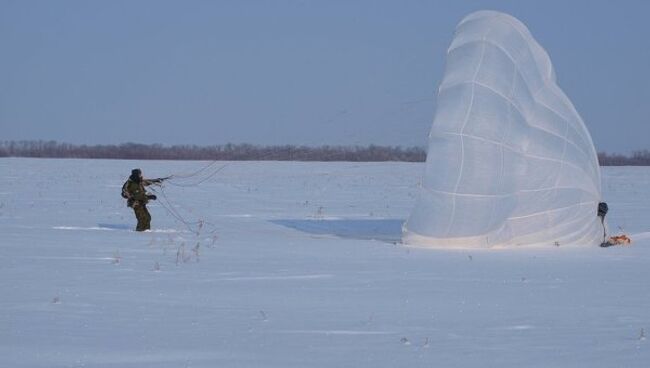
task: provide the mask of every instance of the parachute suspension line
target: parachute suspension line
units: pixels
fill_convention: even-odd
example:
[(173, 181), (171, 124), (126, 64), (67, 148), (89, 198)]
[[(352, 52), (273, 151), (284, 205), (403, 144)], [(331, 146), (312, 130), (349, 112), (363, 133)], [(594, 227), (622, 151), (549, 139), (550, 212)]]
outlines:
[(163, 186), (159, 185), (160, 189), (158, 190), (151, 188), (152, 191), (161, 195), (162, 201), (158, 202), (171, 216), (179, 222), (183, 224), (190, 232), (198, 236), (205, 225), (209, 225), (214, 229), (209, 233), (213, 235), (216, 231), (216, 225), (207, 221), (200, 219), (196, 221), (188, 221), (176, 210), (166, 194)]
[[(224, 164), (214, 169), (219, 160), (214, 160), (194, 172), (187, 174), (173, 174), (164, 178), (157, 184), (160, 188), (158, 191), (152, 188), (150, 189), (154, 192), (160, 194), (163, 200), (158, 202), (172, 217), (182, 224), (191, 232), (198, 235), (203, 227), (207, 224), (214, 229), (209, 233), (214, 234), (216, 231), (216, 225), (202, 219), (192, 222), (187, 220), (176, 210), (166, 194), (164, 189), (163, 182), (176, 187), (195, 187), (209, 180), (215, 176), (225, 168), (231, 164), (229, 163)], [(184, 183), (183, 180), (190, 179), (200, 175), (208, 170), (207, 176), (198, 179), (197, 181), (189, 183)], [(273, 155), (270, 153), (260, 158), (263, 160)]]
[(160, 194), (163, 200), (158, 202), (174, 219), (181, 223), (191, 232), (198, 235), (202, 226), (202, 221), (200, 220), (193, 222), (187, 221), (174, 207), (169, 200), (169, 199), (161, 186), (159, 191), (152, 188), (152, 191), (158, 194)]
[(187, 179), (191, 178), (209, 167), (218, 161), (214, 161), (213, 163), (198, 171), (194, 174), (190, 176), (181, 176), (173, 175), (167, 180), (173, 180), (168, 182), (169, 185), (180, 187), (194, 187), (199, 185), (214, 177), (217, 174), (230, 164), (225, 164), (219, 167), (208, 175), (202, 178), (195, 182), (191, 183), (176, 183), (173, 181), (176, 176), (183, 179)]
[[(183, 187), (194, 187), (199, 185), (214, 177), (225, 168), (229, 166), (233, 162), (229, 162), (214, 169), (213, 166), (220, 162), (219, 160), (214, 160), (198, 170), (189, 174), (173, 174), (165, 178), (165, 182), (172, 186)], [(196, 182), (188, 183), (183, 182), (183, 180), (194, 178), (205, 172), (208, 171), (207, 176), (198, 179)], [(274, 155), (275, 153), (271, 152), (267, 154), (257, 158), (257, 160), (263, 161)], [(418, 103), (423, 101), (418, 100), (410, 103)]]
[(158, 202), (173, 218), (187, 227), (188, 230), (193, 233), (197, 233), (192, 226), (194, 224), (187, 221), (175, 210), (166, 195), (162, 189), (161, 185), (159, 191), (152, 188), (151, 189), (154, 193), (159, 194), (163, 200)]
[(214, 160), (207, 165), (196, 171), (192, 173), (188, 174), (174, 174), (169, 177), (172, 178), (182, 178), (182, 179), (194, 177), (195, 176), (206, 170), (220, 161)]
[[(165, 209), (165, 211), (169, 214), (177, 221), (181, 223), (192, 233), (199, 236), (205, 225), (209, 225), (212, 229), (209, 233), (213, 235), (217, 230), (215, 224), (208, 222), (203, 219), (195, 221), (189, 221), (185, 219), (170, 200), (165, 191), (163, 183), (178, 187), (195, 187), (207, 181), (215, 176), (222, 170), (230, 164), (228, 163), (220, 166), (215, 169), (214, 167), (220, 160), (214, 160), (197, 170), (188, 174), (173, 174), (164, 178), (157, 182), (158, 190), (151, 188), (153, 192), (160, 195), (161, 200), (157, 202)], [(197, 181), (188, 183), (183, 181), (197, 177), (200, 176)], [(207, 172), (207, 176), (202, 176)]]

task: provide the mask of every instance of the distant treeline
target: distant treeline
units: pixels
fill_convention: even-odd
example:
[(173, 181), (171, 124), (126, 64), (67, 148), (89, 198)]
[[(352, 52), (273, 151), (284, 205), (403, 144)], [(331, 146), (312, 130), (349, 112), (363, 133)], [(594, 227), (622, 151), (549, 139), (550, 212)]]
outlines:
[[(159, 144), (148, 144), (127, 143), (116, 145), (76, 145), (51, 141), (2, 141), (0, 145), (0, 157), (76, 158), (99, 159), (177, 160), (191, 160), (260, 161), (265, 160), (288, 161), (343, 161), (366, 162), (392, 161), (423, 162), (426, 158), (426, 150), (420, 147), (379, 146), (375, 145), (363, 146), (323, 146), (315, 147), (288, 145), (263, 146), (247, 144), (231, 144), (207, 146), (185, 145), (166, 146)], [(598, 158), (601, 166), (650, 166), (650, 150), (636, 151), (629, 155), (598, 153)]]
[(423, 162), (427, 156), (424, 149), (417, 147), (408, 148), (370, 145), (366, 146), (326, 146), (315, 147), (287, 145), (262, 146), (247, 144), (230, 144), (209, 146), (181, 145), (166, 146), (159, 144), (147, 144), (127, 143), (116, 145), (76, 145), (51, 141), (5, 141), (0, 143), (0, 157), (74, 158), (99, 159), (177, 160), (194, 160), (257, 161), (267, 160), (284, 161), (345, 161), (366, 162), (389, 161)]
[(642, 150), (638, 151), (634, 151), (630, 156), (618, 154), (610, 154), (603, 152), (599, 152), (598, 155), (599, 162), (601, 166), (650, 166), (650, 150)]

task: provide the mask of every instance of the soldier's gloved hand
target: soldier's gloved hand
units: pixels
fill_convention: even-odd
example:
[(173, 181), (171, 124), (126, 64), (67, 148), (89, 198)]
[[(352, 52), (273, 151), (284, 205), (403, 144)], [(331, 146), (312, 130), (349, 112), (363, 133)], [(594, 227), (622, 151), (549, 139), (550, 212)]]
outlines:
[(148, 194), (147, 197), (149, 200), (155, 200), (157, 199), (156, 195), (150, 194)]

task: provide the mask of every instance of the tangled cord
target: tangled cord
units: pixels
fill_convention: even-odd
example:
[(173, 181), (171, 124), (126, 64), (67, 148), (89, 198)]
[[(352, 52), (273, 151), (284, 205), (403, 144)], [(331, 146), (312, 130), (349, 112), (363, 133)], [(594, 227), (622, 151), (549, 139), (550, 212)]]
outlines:
[(218, 161), (215, 161), (194, 173), (189, 175), (172, 175), (166, 179), (170, 185), (180, 187), (194, 187), (199, 185), (214, 177), (215, 176), (226, 167), (229, 165), (225, 164), (219, 167), (208, 175), (206, 177), (202, 178), (195, 182), (191, 183), (174, 182), (175, 178), (185, 179), (189, 179), (195, 177), (208, 168), (214, 165)]
[(164, 183), (178, 187), (195, 187), (203, 183), (212, 178), (229, 165), (225, 164), (213, 170), (209, 171), (208, 175), (190, 183), (174, 182), (175, 179), (191, 179), (200, 175), (216, 165), (218, 161), (215, 160), (196, 171), (189, 174), (174, 174), (154, 183), (158, 190), (150, 186), (150, 190), (161, 198), (158, 202), (165, 210), (169, 214), (177, 221), (181, 223), (192, 233), (198, 236), (207, 224), (213, 229), (209, 232), (213, 235), (216, 231), (216, 225), (210, 222), (200, 219), (193, 221), (188, 221), (177, 209), (165, 192)]
[(159, 194), (162, 200), (158, 202), (175, 220), (183, 224), (188, 230), (190, 232), (198, 236), (201, 232), (207, 225), (213, 229), (208, 233), (213, 234), (217, 231), (215, 224), (201, 219), (194, 221), (189, 221), (175, 209), (175, 207), (170, 200), (165, 191), (163, 185), (158, 185), (159, 189), (158, 190), (151, 188), (152, 192)]
[(217, 163), (219, 161), (215, 160), (214, 160), (207, 165), (196, 171), (192, 173), (188, 174), (175, 174), (170, 177), (186, 178), (190, 178), (195, 176), (206, 170)]

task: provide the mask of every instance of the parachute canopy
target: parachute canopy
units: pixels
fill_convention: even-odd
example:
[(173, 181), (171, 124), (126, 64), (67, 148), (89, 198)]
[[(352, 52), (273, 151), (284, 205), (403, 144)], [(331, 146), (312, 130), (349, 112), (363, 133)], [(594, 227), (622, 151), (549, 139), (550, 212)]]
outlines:
[(418, 201), (403, 229), (404, 244), (426, 247), (485, 247), (531, 245), (598, 245), (603, 239), (603, 225), (597, 216), (598, 204), (601, 199), (600, 170), (596, 153), (589, 133), (572, 103), (557, 85), (554, 70), (548, 55), (521, 22), (509, 15), (492, 11), (478, 11), (464, 18), (457, 27), (454, 38), (448, 50), (446, 68), (437, 99), (437, 109), (429, 138), (429, 148)]

